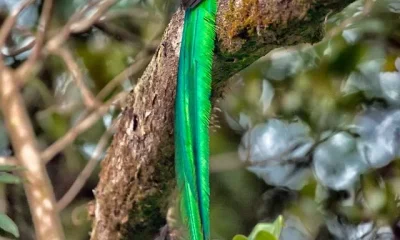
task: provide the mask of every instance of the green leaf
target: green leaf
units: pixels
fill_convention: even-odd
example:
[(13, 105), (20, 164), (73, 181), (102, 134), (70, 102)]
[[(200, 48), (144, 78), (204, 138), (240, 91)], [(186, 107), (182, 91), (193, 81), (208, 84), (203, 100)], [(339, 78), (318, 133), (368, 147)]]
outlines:
[(255, 240), (277, 240), (277, 238), (273, 235), (270, 233), (266, 231), (259, 231), (254, 239)]
[(9, 171), (22, 170), (23, 168), (24, 167), (12, 165), (0, 165), (0, 172)]
[(273, 224), (274, 228), (273, 235), (277, 238), (279, 238), (280, 235), (283, 227), (283, 217), (280, 215), (275, 221)]
[(232, 240), (248, 240), (248, 238), (246, 236), (242, 235), (235, 235)]
[(4, 213), (0, 213), (0, 228), (5, 231), (12, 234), (13, 235), (18, 238), (19, 236), (19, 232), (18, 228), (14, 222), (6, 215)]
[(279, 239), (280, 234), (283, 226), (283, 218), (284, 217), (280, 216), (273, 222), (275, 223), (260, 223), (255, 226), (249, 237), (250, 240), (254, 240), (257, 239), (256, 237), (259, 232), (264, 231), (269, 233), (277, 239)]
[(11, 184), (17, 184), (21, 182), (19, 177), (16, 176), (5, 172), (1, 172), (0, 175), (0, 183)]

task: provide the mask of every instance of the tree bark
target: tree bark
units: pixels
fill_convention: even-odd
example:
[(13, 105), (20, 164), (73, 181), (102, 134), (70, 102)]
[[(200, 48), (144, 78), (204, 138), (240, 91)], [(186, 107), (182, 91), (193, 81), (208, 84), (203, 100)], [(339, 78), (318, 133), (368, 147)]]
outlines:
[[(149, 65), (128, 99), (122, 113), (114, 139), (102, 164), (99, 183), (95, 191), (94, 219), (91, 239), (109, 240), (120, 239), (152, 239), (165, 222), (165, 217), (170, 195), (175, 186), (174, 173), (173, 116), (176, 79), (184, 12), (179, 9), (173, 16), (164, 34), (162, 41)], [(324, 35), (323, 23), (326, 15), (340, 11), (353, 0), (218, 0), (217, 36), (213, 70), (213, 96), (220, 96), (224, 81), (259, 58), (275, 48), (304, 43), (312, 43), (320, 40)]]

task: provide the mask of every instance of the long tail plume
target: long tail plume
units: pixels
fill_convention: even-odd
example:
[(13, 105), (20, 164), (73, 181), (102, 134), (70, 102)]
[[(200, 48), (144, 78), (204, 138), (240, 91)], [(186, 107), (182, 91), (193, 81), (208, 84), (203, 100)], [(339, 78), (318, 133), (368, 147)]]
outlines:
[(180, 54), (175, 109), (175, 144), (176, 172), (178, 185), (181, 196), (180, 209), (183, 221), (187, 226), (190, 240), (208, 240), (210, 236), (209, 206), (209, 119), (211, 106), (210, 102), (211, 80), (211, 73), (215, 33), (215, 24), (217, 4), (216, 0), (203, 0), (202, 2), (194, 1), (198, 6), (186, 9)]

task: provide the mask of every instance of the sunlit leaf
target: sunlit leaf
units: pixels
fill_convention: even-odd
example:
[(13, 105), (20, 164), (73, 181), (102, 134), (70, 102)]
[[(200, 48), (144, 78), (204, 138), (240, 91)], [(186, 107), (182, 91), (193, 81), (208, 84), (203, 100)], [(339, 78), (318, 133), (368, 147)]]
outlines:
[(259, 231), (255, 237), (254, 240), (277, 240), (277, 238), (273, 235), (270, 233), (266, 231), (262, 231), (264, 230), (260, 231)]
[[(257, 236), (259, 232), (266, 232), (270, 234), (270, 237), (271, 236), (276, 238), (277, 239), (278, 239), (282, 230), (283, 226), (283, 218), (284, 217), (280, 216), (272, 223), (260, 223), (255, 226), (249, 237), (250, 240), (257, 239), (256, 236)], [(268, 237), (269, 235), (263, 234), (260, 236), (264, 236)]]
[(232, 240), (248, 240), (248, 238), (246, 236), (242, 235), (235, 235)]

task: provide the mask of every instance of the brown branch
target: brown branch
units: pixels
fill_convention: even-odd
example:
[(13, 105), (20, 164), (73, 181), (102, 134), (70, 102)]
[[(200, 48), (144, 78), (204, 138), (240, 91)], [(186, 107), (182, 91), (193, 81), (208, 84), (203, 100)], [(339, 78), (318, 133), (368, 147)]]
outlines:
[(122, 101), (127, 94), (128, 93), (122, 92), (115, 96), (107, 102), (99, 107), (95, 110), (89, 115), (72, 128), (63, 136), (42, 152), (41, 157), (45, 163), (50, 161), (55, 155), (61, 151), (67, 146), (73, 142), (78, 136), (89, 128), (105, 114), (106, 114), (110, 107), (117, 101)]
[(87, 181), (92, 174), (98, 164), (101, 156), (108, 144), (110, 136), (111, 128), (108, 132), (107, 130), (100, 139), (91, 157), (85, 167), (74, 182), (69, 189), (64, 195), (57, 203), (57, 207), (58, 211), (61, 211), (71, 203), (80, 191)]
[[(85, 30), (90, 27), (89, 23), (93, 24), (98, 20), (101, 15), (99, 17), (98, 13), (102, 13), (103, 14), (107, 11), (110, 6), (116, 2), (116, 0), (104, 0), (101, 2), (90, 2), (82, 9), (74, 14), (70, 19), (70, 20), (63, 28), (59, 33), (47, 42), (46, 49), (50, 51), (54, 50), (60, 47), (67, 39), (71, 33), (76, 33), (81, 32), (78, 30)], [(97, 14), (93, 15), (88, 18), (84, 18), (84, 15), (88, 13), (90, 10), (97, 11)], [(101, 8), (95, 10), (91, 8), (97, 5), (96, 4), (101, 6)], [(74, 25), (74, 28), (71, 27)], [(108, 8), (104, 7), (108, 6)]]
[(51, 16), (53, 4), (53, 0), (44, 0), (44, 2), (41, 14), (39, 21), (38, 29), (38, 33), (36, 34), (35, 43), (34, 47), (32, 52), (28, 58), (18, 69), (18, 75), (19, 79), (26, 81), (27, 77), (27, 74), (31, 72), (32, 69), (41, 55), (42, 49), (46, 35), (47, 30), (50, 23)]
[[(121, 239), (151, 239), (163, 223), (160, 219), (165, 219), (168, 203), (168, 197), (175, 185), (174, 174), (173, 117), (176, 77), (184, 11), (179, 10), (172, 18), (159, 47), (155, 55), (128, 99), (116, 133), (107, 156), (103, 161), (100, 180), (95, 192), (96, 201), (94, 209), (95, 214), (91, 239), (96, 240)], [(213, 68), (214, 96), (220, 96), (223, 88), (223, 81), (275, 48), (319, 41), (323, 36), (323, 22), (326, 14), (331, 11), (335, 13), (351, 2), (351, 0), (299, 1), (281, 1), (265, 0), (251, 1), (247, 4), (240, 0), (218, 0), (217, 37)]]
[[(95, 14), (93, 14), (88, 17), (84, 17), (80, 19), (76, 19), (76, 21), (70, 25), (70, 30), (73, 32), (81, 32), (86, 30), (99, 20), (110, 7), (115, 4), (117, 0), (102, 0), (104, 1), (97, 2), (95, 6), (93, 6), (97, 8), (95, 12)], [(94, 9), (90, 9), (88, 12)]]
[(31, 49), (35, 44), (35, 40), (33, 40), (26, 45), (22, 47), (18, 48), (19, 47), (9, 49), (9, 50), (8, 54), (3, 54), (6, 56), (15, 56), (20, 54), (26, 51)]
[(130, 31), (114, 23), (102, 20), (103, 21), (99, 21), (96, 23), (96, 27), (107, 33), (109, 35), (114, 37), (118, 39), (122, 39), (123, 41), (127, 41), (134, 46), (138, 48), (143, 46), (143, 42), (140, 36), (130, 32)]
[(11, 166), (17, 165), (16, 161), (14, 157), (0, 157), (0, 165), (13, 165)]
[(18, 162), (25, 170), (20, 172), (24, 181), (24, 186), (28, 200), (36, 232), (36, 237), (39, 240), (54, 239), (64, 239), (64, 236), (60, 220), (56, 209), (54, 196), (50, 181), (43, 163), (37, 146), (38, 146), (30, 120), (26, 110), (22, 96), (17, 85), (17, 80), (10, 69), (3, 66), (0, 70), (1, 74), (0, 79), (0, 101), (1, 107), (14, 151)]
[[(16, 8), (12, 10), (10, 14), (3, 23), (0, 30), (0, 48), (2, 48), (5, 44), (8, 37), (11, 31), (14, 26), (18, 16), (24, 9), (34, 2), (34, 0), (26, 0)], [(4, 65), (3, 59), (1, 56), (0, 61), (0, 65)]]
[(96, 106), (100, 104), (89, 89), (86, 86), (83, 79), (84, 78), (82, 73), (80, 70), (78, 65), (74, 59), (71, 52), (65, 47), (61, 47), (61, 48), (55, 50), (53, 53), (57, 55), (61, 58), (62, 58), (68, 69), (71, 73), (73, 77), (74, 82), (81, 92), (84, 104), (88, 109), (92, 109)]
[[(146, 55), (147, 49), (146, 51), (139, 53), (137, 57), (138, 59), (135, 63), (131, 64), (128, 68), (125, 69), (119, 74), (110, 81), (107, 84), (97, 95), (96, 98), (100, 100), (104, 99), (110, 94), (111, 94), (114, 89), (125, 80), (129, 78), (129, 77), (139, 73), (146, 66), (150, 60), (150, 57)], [(146, 56), (141, 56), (141, 55), (145, 55)]]
[[(36, 62), (32, 60), (39, 58), (41, 54), (42, 55), (51, 52), (56, 51), (62, 45), (66, 42), (71, 33), (77, 33), (85, 30), (95, 23), (117, 0), (102, 0), (104, 1), (96, 2), (92, 1), (85, 5), (81, 10), (76, 12), (65, 25), (57, 34), (47, 41), (44, 47), (38, 54), (33, 56), (21, 66), (17, 70), (17, 74), (19, 78), (23, 81), (22, 84), (26, 81), (28, 75), (32, 70), (33, 66)], [(89, 17), (85, 18), (85, 14), (88, 14), (89, 11), (96, 11), (96, 14), (94, 14)], [(42, 35), (39, 34), (39, 37), (44, 36), (44, 34)], [(97, 6), (97, 9), (93, 9), (93, 8)]]

